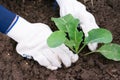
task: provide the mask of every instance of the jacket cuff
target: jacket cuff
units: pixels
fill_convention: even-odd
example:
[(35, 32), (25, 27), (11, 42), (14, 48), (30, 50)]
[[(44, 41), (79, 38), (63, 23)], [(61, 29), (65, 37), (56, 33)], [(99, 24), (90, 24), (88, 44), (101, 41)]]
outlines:
[(8, 10), (4, 7), (0, 5), (0, 32), (5, 33), (3, 34), (7, 34), (17, 21), (19, 17), (19, 16), (14, 13), (12, 13), (12, 12)]

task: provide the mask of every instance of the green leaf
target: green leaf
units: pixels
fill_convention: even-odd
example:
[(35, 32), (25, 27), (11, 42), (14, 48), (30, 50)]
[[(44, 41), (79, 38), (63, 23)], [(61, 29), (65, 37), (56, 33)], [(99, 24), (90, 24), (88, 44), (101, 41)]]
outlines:
[(83, 32), (82, 31), (78, 32), (80, 31), (76, 31), (75, 36), (76, 36), (75, 39), (76, 42), (81, 42), (83, 39)]
[(66, 26), (66, 21), (65, 23), (64, 19), (58, 18), (51, 18), (52, 22), (53, 20), (55, 24), (59, 30), (66, 32), (67, 31)]
[(79, 33), (78, 29), (75, 34), (75, 47), (74, 45), (76, 52), (77, 52), (79, 48), (80, 44), (83, 40), (83, 32), (81, 30)]
[(56, 31), (54, 32), (49, 36), (47, 40), (48, 46), (53, 48), (59, 46), (64, 43), (64, 42), (66, 39), (66, 34), (62, 31)]
[(120, 45), (112, 43), (108, 44), (106, 44), (102, 46), (102, 47), (97, 50), (97, 52), (99, 52), (108, 59), (115, 60), (116, 61), (120, 61)]
[(52, 22), (53, 20), (58, 29), (63, 31), (66, 32), (67, 32), (68, 26), (71, 24), (69, 24), (72, 20), (73, 22), (72, 23), (76, 22), (74, 21), (74, 17), (70, 14), (64, 16), (63, 17), (57, 18), (51, 18)]
[(75, 40), (77, 36), (76, 37), (77, 31), (78, 33), (77, 27), (79, 23), (79, 20), (78, 19), (74, 19), (74, 18), (70, 21), (69, 21), (66, 27), (67, 27), (67, 31), (70, 39)]
[(63, 19), (67, 22), (71, 21), (71, 20), (75, 18), (70, 14), (68, 14), (62, 17), (62, 19)]
[(85, 38), (85, 42), (86, 44), (95, 42), (100, 43), (110, 43), (112, 40), (112, 36), (111, 32), (105, 29), (99, 28), (98, 29), (94, 29), (90, 31), (89, 30), (89, 34), (88, 32), (89, 36)]
[(72, 49), (73, 47), (74, 45), (75, 47), (75, 44), (73, 40), (70, 40), (66, 39), (64, 43), (65, 45)]

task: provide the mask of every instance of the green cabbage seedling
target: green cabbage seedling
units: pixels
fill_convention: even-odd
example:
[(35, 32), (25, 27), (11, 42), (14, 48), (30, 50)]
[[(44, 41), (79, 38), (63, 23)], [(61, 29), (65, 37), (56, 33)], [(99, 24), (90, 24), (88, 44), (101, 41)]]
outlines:
[[(82, 31), (78, 31), (77, 26), (78, 28), (79, 20), (74, 18), (70, 13), (69, 15), (63, 16), (65, 17), (57, 18), (52, 18), (52, 21), (54, 21), (56, 25), (59, 30), (60, 31), (56, 31), (52, 33), (50, 37), (49, 37), (47, 41), (49, 46), (54, 48), (55, 47), (59, 46), (64, 43), (66, 46), (67, 46), (76, 53), (78, 52), (80, 44), (83, 39), (82, 40), (83, 36), (83, 32)], [(56, 32), (60, 34), (59, 35), (57, 34), (56, 33)], [(63, 33), (64, 31), (64, 35)]]
[[(120, 45), (112, 43), (111, 44), (112, 40), (112, 36), (111, 32), (107, 30), (102, 28), (94, 29), (88, 32), (88, 37), (84, 37), (83, 35), (83, 31), (79, 31), (77, 28), (79, 24), (79, 20), (75, 18), (70, 14), (67, 15), (59, 18), (53, 18), (50, 20), (54, 21), (55, 24), (59, 30), (58, 30), (54, 32), (48, 37), (47, 42), (49, 47), (54, 48), (63, 44), (63, 43), (70, 48), (73, 52), (77, 54), (81, 52), (81, 51), (87, 44), (96, 42), (97, 43), (103, 43), (103, 47), (102, 45), (98, 50), (91, 52), (90, 52), (85, 55), (97, 52), (101, 53), (102, 55), (108, 59), (114, 60), (116, 61), (120, 61)], [(81, 43), (83, 44), (82, 47), (80, 47)]]

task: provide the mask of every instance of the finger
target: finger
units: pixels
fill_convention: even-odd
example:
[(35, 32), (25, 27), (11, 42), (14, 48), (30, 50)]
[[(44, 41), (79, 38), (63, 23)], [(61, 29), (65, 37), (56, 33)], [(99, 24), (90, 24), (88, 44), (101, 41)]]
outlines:
[(49, 62), (45, 56), (41, 55), (41, 52), (40, 55), (33, 56), (34, 60), (36, 60), (40, 65), (45, 67), (51, 70), (55, 70), (59, 67), (54, 66)]
[(61, 67), (61, 63), (58, 56), (53, 52), (49, 49), (45, 49), (43, 52), (43, 54), (49, 61), (52, 65), (60, 68)]
[(78, 59), (79, 58), (78, 54), (74, 54), (73, 52), (68, 49), (70, 48), (67, 48), (64, 44), (59, 47), (70, 56), (71, 60), (71, 62), (75, 63)]
[(58, 47), (51, 50), (53, 51), (53, 52), (58, 55), (58, 56), (64, 65), (67, 67), (71, 66), (71, 59), (69, 55), (64, 51), (60, 48)]
[(98, 43), (90, 43), (89, 42), (88, 47), (91, 51), (95, 51), (98, 46)]

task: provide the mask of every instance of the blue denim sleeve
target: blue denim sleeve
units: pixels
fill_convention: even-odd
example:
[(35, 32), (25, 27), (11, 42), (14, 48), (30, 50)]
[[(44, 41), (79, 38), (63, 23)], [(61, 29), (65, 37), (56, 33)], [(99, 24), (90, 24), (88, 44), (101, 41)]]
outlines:
[(10, 30), (10, 26), (11, 28), (14, 20), (15, 21), (17, 15), (14, 13), (8, 10), (4, 7), (0, 5), (0, 32), (5, 34)]

